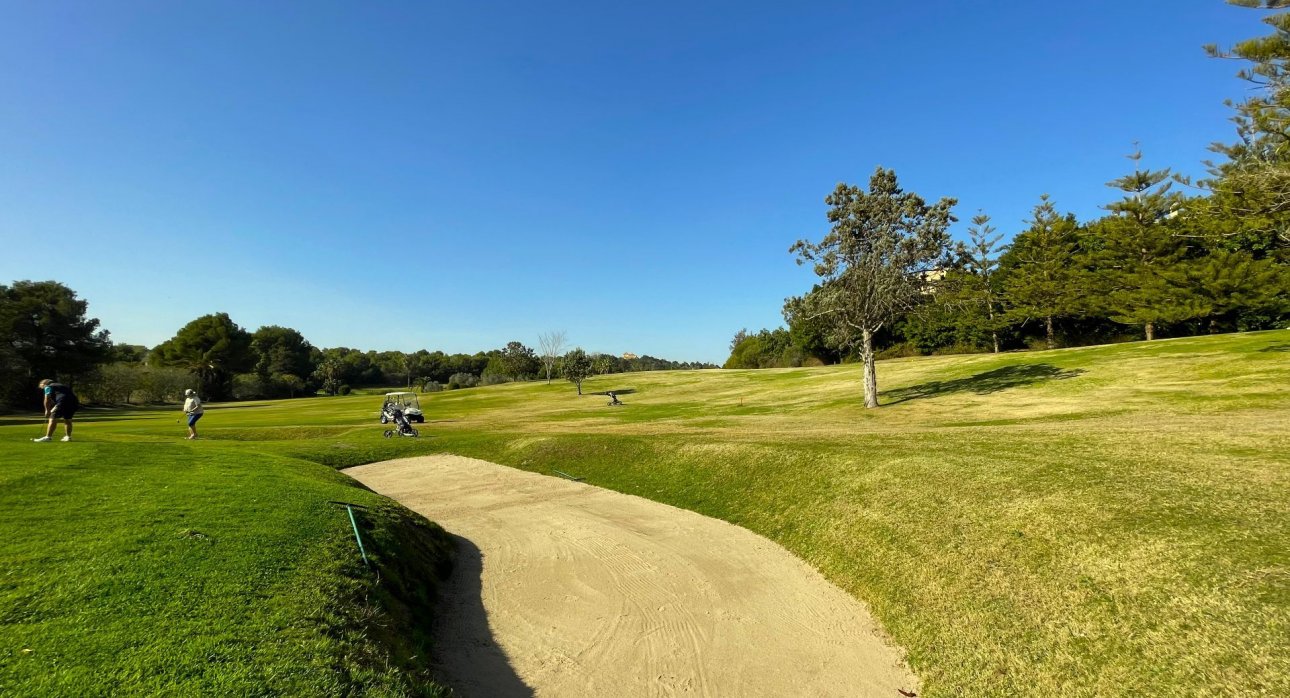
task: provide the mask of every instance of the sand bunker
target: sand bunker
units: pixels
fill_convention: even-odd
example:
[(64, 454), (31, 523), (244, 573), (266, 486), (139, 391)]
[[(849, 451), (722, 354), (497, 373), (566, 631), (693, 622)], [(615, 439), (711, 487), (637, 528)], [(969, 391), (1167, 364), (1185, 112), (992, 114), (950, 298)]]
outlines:
[(737, 526), (651, 501), (574, 482), (456, 456), (430, 456), (359, 466), (346, 473), (442, 525), (458, 539), (460, 561), (447, 585), (435, 625), (436, 665), (441, 678), (461, 696), (891, 696), (918, 690), (916, 680), (901, 661), (901, 652), (887, 643), (865, 607), (780, 546)]

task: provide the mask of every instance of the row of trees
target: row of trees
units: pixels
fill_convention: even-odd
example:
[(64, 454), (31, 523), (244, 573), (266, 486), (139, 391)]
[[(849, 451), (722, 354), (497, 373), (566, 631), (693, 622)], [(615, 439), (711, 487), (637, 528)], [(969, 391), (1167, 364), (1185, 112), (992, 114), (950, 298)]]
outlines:
[[(799, 240), (790, 250), (801, 264), (810, 264), (820, 280), (808, 293), (786, 300), (783, 312), (788, 328), (735, 335), (726, 367), (763, 367), (857, 359), (864, 362), (865, 405), (878, 405), (874, 360), (879, 352), (996, 351), (1014, 347), (1071, 345), (1127, 339), (1285, 326), (1290, 318), (1290, 96), (1290, 12), (1266, 18), (1274, 34), (1245, 42), (1226, 52), (1208, 46), (1212, 55), (1251, 61), (1241, 77), (1256, 84), (1255, 96), (1237, 105), (1238, 143), (1213, 147), (1226, 160), (1210, 166), (1210, 176), (1198, 182), (1142, 167), (1140, 151), (1130, 155), (1134, 171), (1109, 183), (1119, 196), (1105, 205), (1107, 215), (1085, 223), (1063, 212), (1046, 196), (1041, 197), (1025, 227), (1007, 246), (984, 212), (973, 218), (968, 243), (952, 244), (948, 234), (957, 200), (945, 197), (933, 204), (901, 188), (893, 171), (877, 168), (866, 189), (841, 183), (826, 199), (831, 230), (819, 241)], [(1173, 187), (1179, 183), (1198, 188), (1188, 196)]]
[[(366, 351), (344, 347), (317, 349), (296, 329), (266, 325), (250, 333), (224, 313), (206, 315), (189, 322), (170, 339), (152, 348), (112, 343), (97, 319), (87, 317), (87, 303), (65, 285), (52, 281), (19, 281), (10, 286), (0, 285), (0, 335), (8, 339), (0, 342), (0, 406), (27, 407), (39, 404), (36, 382), (50, 376), (71, 384), (89, 401), (107, 403), (176, 401), (186, 388), (194, 387), (211, 400), (293, 397), (321, 392), (334, 395), (348, 392), (351, 387), (402, 385), (413, 389), (430, 385), (455, 387), (565, 375), (565, 333), (543, 335), (543, 355), (515, 340), (500, 349), (472, 354), (422, 350), (414, 352)], [(707, 364), (671, 362), (646, 356), (625, 358), (583, 352), (589, 362), (586, 375), (624, 371), (713, 367)]]

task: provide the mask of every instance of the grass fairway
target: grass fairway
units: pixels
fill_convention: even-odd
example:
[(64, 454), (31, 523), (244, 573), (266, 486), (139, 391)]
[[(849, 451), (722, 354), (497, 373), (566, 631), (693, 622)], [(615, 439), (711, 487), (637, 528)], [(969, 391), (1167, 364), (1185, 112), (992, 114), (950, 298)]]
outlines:
[[(558, 469), (603, 485), (732, 521), (781, 542), (873, 608), (924, 681), (924, 695), (1290, 695), (1290, 559), (1290, 332), (1280, 331), (1033, 353), (898, 360), (878, 364), (885, 408), (863, 410), (859, 367), (657, 373), (595, 378), (584, 389), (636, 388), (624, 407), (606, 408), (603, 397), (575, 397), (570, 384), (513, 384), (422, 396), (428, 419), (421, 441), (380, 439), (375, 395), (216, 406), (201, 424), (208, 440), (183, 444), (175, 412), (87, 415), (73, 444), (29, 444), (37, 426), (0, 426), (0, 534), (5, 535), (0, 693), (108, 692), (138, 686), (160, 695), (183, 685), (230, 693), (329, 693), (339, 681), (397, 694), (407, 673), (373, 658), (398, 655), (365, 619), (361, 590), (369, 589), (343, 519), (325, 500), (381, 502), (322, 469), (429, 451), (459, 453), (545, 473)], [(400, 510), (387, 508), (372, 529), (377, 550), (394, 550)]]

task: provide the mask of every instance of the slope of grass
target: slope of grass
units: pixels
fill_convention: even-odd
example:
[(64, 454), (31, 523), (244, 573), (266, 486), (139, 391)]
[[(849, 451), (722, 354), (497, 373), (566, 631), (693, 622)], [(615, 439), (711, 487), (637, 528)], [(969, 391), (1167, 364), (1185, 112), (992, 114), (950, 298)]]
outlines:
[[(336, 467), (436, 450), (470, 455), (540, 472), (564, 470), (599, 485), (681, 506), (743, 525), (786, 545), (873, 609), (923, 679), (925, 696), (1290, 695), (1286, 642), (1290, 632), (1290, 332), (1280, 331), (1031, 353), (896, 360), (878, 364), (884, 408), (862, 409), (859, 367), (654, 373), (593, 378), (585, 391), (635, 387), (625, 406), (609, 408), (599, 396), (576, 397), (569, 383), (512, 384), (422, 396), (427, 417), (422, 440), (381, 439), (375, 395), (214, 406), (201, 425), (208, 440), (184, 445), (174, 411), (89, 414), (77, 435), (89, 444), (10, 444), (36, 430), (0, 418), (0, 453), (21, 473), (31, 448), (122, 449), (121, 473), (145, 466), (147, 449), (176, 449), (162, 472), (171, 478), (209, 463), (260, 458), (243, 475), (214, 477), (225, 485), (310, 461)], [(0, 594), (27, 599), (37, 569), (53, 569), (72, 587), (88, 557), (78, 549), (43, 557), (8, 577)], [(334, 515), (312, 507), (317, 501), (370, 494), (313, 494), (285, 510), (249, 508), (228, 519), (279, 517), (277, 527)], [(154, 512), (131, 519), (157, 528), (153, 539), (116, 536), (141, 551), (194, 525)], [(28, 528), (21, 483), (0, 490), (4, 534)], [(86, 495), (107, 485), (80, 488), (76, 506), (108, 506), (115, 497)], [(344, 536), (328, 528), (336, 550), (318, 561), (322, 569), (345, 558)], [(12, 676), (24, 658), (12, 653), (0, 659), (1, 676)], [(204, 542), (176, 538), (165, 543), (182, 555)], [(301, 653), (274, 660), (288, 666), (312, 666)], [(288, 545), (266, 536), (254, 549)], [(45, 521), (58, 511), (51, 493)], [(246, 687), (270, 677), (242, 677)]]
[[(149, 417), (97, 422), (89, 415), (73, 443), (30, 444), (31, 427), (0, 427), (0, 630), (0, 695), (366, 695), (389, 696), (438, 695), (443, 691), (428, 680), (426, 621), (431, 610), (434, 575), (446, 573), (450, 549), (441, 529), (325, 466), (242, 444), (141, 437)], [(362, 564), (346, 511), (332, 500), (362, 504), (358, 518), (374, 568)]]
[(586, 389), (637, 388), (625, 407), (606, 408), (598, 397), (571, 398), (568, 386), (518, 385), (432, 397), (431, 415), (460, 420), (443, 426), (443, 448), (537, 471), (564, 470), (598, 484), (717, 516), (778, 540), (872, 607), (924, 679), (926, 695), (1290, 695), (1287, 643), (1290, 624), (1290, 332), (1273, 332), (1022, 354), (898, 360), (879, 364), (884, 409), (861, 408), (859, 367), (614, 376), (591, 380)]

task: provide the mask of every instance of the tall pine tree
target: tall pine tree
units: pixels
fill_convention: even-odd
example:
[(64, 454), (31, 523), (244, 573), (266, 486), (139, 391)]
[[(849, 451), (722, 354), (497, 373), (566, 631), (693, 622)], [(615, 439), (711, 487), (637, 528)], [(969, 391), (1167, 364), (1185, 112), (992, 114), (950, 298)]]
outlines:
[[(1271, 256), (1290, 262), (1290, 12), (1278, 12), (1264, 17), (1263, 22), (1272, 28), (1272, 33), (1240, 42), (1226, 51), (1212, 45), (1204, 47), (1212, 57), (1244, 61), (1249, 64), (1236, 74), (1254, 87), (1243, 102), (1227, 102), (1236, 112), (1237, 142), (1230, 144), (1214, 144), (1210, 148), (1227, 159), (1218, 164), (1210, 163), (1212, 178), (1201, 183), (1213, 191), (1212, 203), (1222, 209), (1231, 223), (1223, 233), (1238, 238), (1242, 247), (1260, 256)], [(1259, 9), (1278, 10), (1290, 7), (1286, 0), (1228, 0), (1233, 4)]]
[(1134, 162), (1134, 172), (1110, 182), (1109, 186), (1125, 192), (1124, 199), (1105, 206), (1112, 214), (1090, 228), (1099, 248), (1092, 256), (1103, 291), (1098, 296), (1109, 318), (1117, 323), (1142, 326), (1146, 340), (1154, 340), (1158, 325), (1181, 322), (1207, 314), (1204, 303), (1193, 291), (1187, 277), (1188, 247), (1186, 239), (1175, 234), (1168, 222), (1181, 208), (1181, 197), (1171, 190), (1170, 170), (1145, 170), (1141, 168), (1141, 151), (1136, 151), (1127, 157)]
[(1077, 267), (1078, 245), (1077, 238), (1078, 226), (1073, 216), (1060, 216), (1048, 195), (1044, 194), (1034, 209), (1027, 228), (1016, 236), (1007, 254), (1001, 258), (1003, 295), (1008, 319), (1016, 321), (1042, 320), (1045, 328), (1046, 347), (1050, 349), (1055, 346), (1055, 319), (1081, 315), (1085, 308), (1083, 288), (1085, 279), (1081, 269)]
[(996, 274), (999, 264), (999, 255), (1002, 249), (999, 244), (1003, 237), (1003, 233), (996, 234), (996, 228), (990, 225), (990, 218), (984, 212), (980, 212), (970, 220), (972, 224), (968, 230), (970, 243), (960, 248), (961, 257), (964, 268), (970, 272), (974, 279), (974, 295), (984, 310), (994, 353), (999, 353), (1000, 349), (998, 317), (999, 286)]

